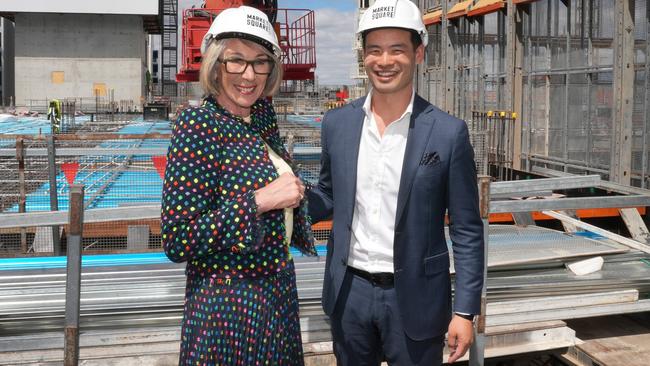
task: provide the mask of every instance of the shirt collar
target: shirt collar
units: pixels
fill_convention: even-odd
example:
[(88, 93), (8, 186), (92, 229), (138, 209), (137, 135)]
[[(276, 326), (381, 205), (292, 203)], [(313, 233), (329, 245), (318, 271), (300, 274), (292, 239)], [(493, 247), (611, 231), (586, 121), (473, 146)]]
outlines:
[[(371, 118), (372, 114), (371, 107), (372, 94), (373, 90), (371, 87), (366, 98), (362, 107), (365, 113), (367, 118)], [(413, 88), (410, 101), (403, 113), (397, 120), (400, 120), (411, 114), (413, 110), (414, 98), (415, 94), (415, 90)]]

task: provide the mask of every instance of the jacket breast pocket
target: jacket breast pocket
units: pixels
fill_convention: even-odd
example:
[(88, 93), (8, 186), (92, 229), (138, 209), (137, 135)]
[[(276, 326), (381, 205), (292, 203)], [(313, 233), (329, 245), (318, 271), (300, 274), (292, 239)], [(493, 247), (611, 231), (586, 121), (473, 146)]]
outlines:
[(439, 161), (435, 163), (430, 165), (421, 165), (418, 167), (417, 174), (423, 176), (429, 176), (434, 174), (438, 174), (441, 170), (441, 167), (445, 164), (441, 161)]
[(432, 276), (438, 273), (446, 271), (448, 272), (450, 263), (449, 254), (450, 252), (446, 251), (429, 257), (424, 258), (423, 262), (425, 275)]

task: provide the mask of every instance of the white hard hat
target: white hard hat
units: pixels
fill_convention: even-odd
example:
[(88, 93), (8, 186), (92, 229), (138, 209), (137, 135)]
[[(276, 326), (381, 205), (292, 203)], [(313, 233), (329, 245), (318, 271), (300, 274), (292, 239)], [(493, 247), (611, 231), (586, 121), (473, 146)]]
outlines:
[(428, 41), (428, 34), (422, 18), (422, 14), (416, 4), (409, 0), (378, 0), (371, 6), (365, 10), (359, 22), (357, 33), (361, 35), (367, 31), (378, 28), (401, 28), (415, 31), (420, 35), (423, 45), (426, 46)]
[(235, 8), (228, 8), (219, 13), (208, 30), (203, 39), (201, 46), (201, 54), (205, 53), (209, 44), (213, 39), (236, 38), (242, 38), (251, 40), (263, 46), (273, 53), (279, 58), (281, 57), (281, 51), (275, 31), (266, 14), (255, 8), (247, 6), (242, 6)]

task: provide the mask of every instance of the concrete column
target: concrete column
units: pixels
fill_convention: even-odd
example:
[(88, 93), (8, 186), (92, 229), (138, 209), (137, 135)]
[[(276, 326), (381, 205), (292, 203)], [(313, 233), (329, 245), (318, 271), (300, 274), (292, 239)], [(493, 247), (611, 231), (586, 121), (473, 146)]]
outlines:
[(15, 75), (14, 57), (15, 53), (14, 38), (14, 23), (5, 18), (0, 18), (0, 68), (2, 72), (2, 79), (0, 82), (0, 96), (1, 94), (0, 105), (13, 106), (15, 98)]

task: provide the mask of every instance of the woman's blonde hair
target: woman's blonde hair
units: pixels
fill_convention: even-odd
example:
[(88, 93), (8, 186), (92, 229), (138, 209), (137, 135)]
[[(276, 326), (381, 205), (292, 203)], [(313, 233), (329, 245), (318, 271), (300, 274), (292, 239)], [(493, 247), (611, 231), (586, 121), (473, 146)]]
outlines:
[[(215, 96), (219, 95), (219, 79), (221, 76), (220, 59), (226, 47), (228, 42), (231, 38), (212, 40), (203, 56), (200, 70), (199, 79), (202, 88), (205, 94)], [(257, 45), (261, 47), (266, 55), (273, 60), (274, 66), (266, 81), (266, 84), (262, 94), (264, 96), (271, 96), (275, 94), (281, 85), (283, 73), (283, 68), (279, 59), (269, 50), (255, 42), (247, 39), (237, 38), (245, 43)]]

